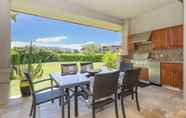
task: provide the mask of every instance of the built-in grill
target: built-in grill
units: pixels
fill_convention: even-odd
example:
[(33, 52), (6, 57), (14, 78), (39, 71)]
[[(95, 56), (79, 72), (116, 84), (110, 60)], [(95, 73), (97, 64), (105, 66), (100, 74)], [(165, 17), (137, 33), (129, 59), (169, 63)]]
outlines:
[(153, 53), (151, 38), (151, 32), (147, 32), (143, 33), (137, 34), (133, 36), (134, 49), (133, 58), (132, 63), (133, 61), (133, 66), (136, 67), (148, 68), (149, 76), (149, 82), (154, 83), (160, 85), (160, 62), (158, 61), (153, 60), (151, 57), (152, 51)]

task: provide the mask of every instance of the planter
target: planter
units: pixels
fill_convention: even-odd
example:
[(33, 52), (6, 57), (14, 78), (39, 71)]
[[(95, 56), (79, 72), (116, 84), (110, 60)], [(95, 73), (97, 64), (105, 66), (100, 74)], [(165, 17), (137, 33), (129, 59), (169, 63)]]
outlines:
[(31, 93), (29, 83), (27, 80), (21, 80), (20, 85), (20, 89), (22, 97), (26, 97), (31, 95)]

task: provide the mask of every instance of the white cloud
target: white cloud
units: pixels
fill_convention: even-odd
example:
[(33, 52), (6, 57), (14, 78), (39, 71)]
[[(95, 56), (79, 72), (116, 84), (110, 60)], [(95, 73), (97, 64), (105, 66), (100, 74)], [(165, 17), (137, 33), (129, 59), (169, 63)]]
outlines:
[(96, 42), (92, 41), (88, 41), (90, 42), (86, 42), (82, 45), (91, 44), (96, 44)]
[(17, 41), (12, 41), (11, 43), (11, 47), (24, 47), (30, 44), (28, 43), (30, 42)]
[[(82, 44), (63, 44), (57, 43), (59, 44), (49, 43), (45, 43), (37, 42), (33, 42), (33, 45), (40, 47), (56, 48), (67, 49), (73, 49), (80, 50), (82, 46)], [(11, 47), (24, 47), (29, 45), (30, 43), (31, 42), (17, 41), (12, 41), (11, 43)]]
[(33, 44), (40, 47), (44, 47), (55, 48), (60, 48), (63, 49), (61, 48), (69, 49), (73, 49), (80, 50), (81, 48), (81, 44), (52, 44), (38, 43), (37, 42)]
[(49, 44), (59, 44), (63, 43), (64, 40), (68, 38), (65, 36), (60, 36), (58, 37), (49, 37), (43, 38), (39, 38), (35, 40), (36, 43)]
[(115, 45), (120, 46), (121, 44), (122, 43), (118, 41), (118, 42), (106, 43), (101, 43), (101, 46), (108, 46)]

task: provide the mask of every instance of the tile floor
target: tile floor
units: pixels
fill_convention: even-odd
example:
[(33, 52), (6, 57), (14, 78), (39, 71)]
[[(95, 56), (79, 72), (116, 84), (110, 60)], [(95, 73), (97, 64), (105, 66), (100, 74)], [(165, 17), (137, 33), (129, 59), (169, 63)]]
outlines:
[[(143, 88), (139, 88), (139, 101), (140, 99), (141, 112), (138, 112), (136, 108), (135, 101), (131, 100), (131, 97), (127, 97), (125, 100), (125, 106), (127, 118), (186, 118), (186, 104), (185, 106), (182, 100), (182, 95), (181, 91), (176, 91), (170, 90), (166, 88), (154, 86), (152, 86), (154, 85)], [(28, 114), (29, 114), (30, 107), (31, 101), (31, 97), (26, 98), (14, 100), (10, 100), (10, 102), (8, 106), (4, 107), (0, 106), (0, 118), (29, 118)], [(50, 102), (40, 106), (37, 111), (37, 118), (61, 118), (61, 110), (58, 104), (58, 100), (53, 104), (50, 103)], [(91, 113), (91, 108), (81, 100), (79, 100), (79, 118), (92, 118)], [(97, 113), (96, 116), (98, 118), (113, 118), (115, 117), (114, 110), (114, 105), (109, 105), (107, 108), (102, 111)], [(122, 118), (121, 110), (120, 103), (119, 106), (119, 117)], [(73, 109), (71, 111), (71, 118), (75, 118), (74, 117)], [(73, 103), (72, 102), (72, 107), (70, 108), (73, 108)]]

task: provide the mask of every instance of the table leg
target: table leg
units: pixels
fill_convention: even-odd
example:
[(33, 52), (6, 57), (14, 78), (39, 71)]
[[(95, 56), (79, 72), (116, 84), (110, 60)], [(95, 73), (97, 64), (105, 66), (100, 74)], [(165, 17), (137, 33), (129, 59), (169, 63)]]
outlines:
[[(64, 105), (64, 96), (62, 96), (61, 99), (61, 117), (64, 118), (65, 114), (65, 111), (64, 108), (65, 110)], [(64, 93), (64, 89), (60, 90), (63, 92), (61, 93)]]
[(67, 100), (68, 104), (68, 118), (70, 118), (70, 104), (71, 106), (70, 101), (71, 103), (69, 91), (67, 92), (68, 98), (67, 97), (68, 102)]
[[(51, 91), (53, 91), (53, 80), (52, 79), (50, 80), (51, 86)], [(54, 100), (51, 101), (53, 105), (54, 101)]]
[(78, 88), (79, 87), (75, 86), (75, 92), (74, 101), (74, 105), (75, 117), (78, 117)]

